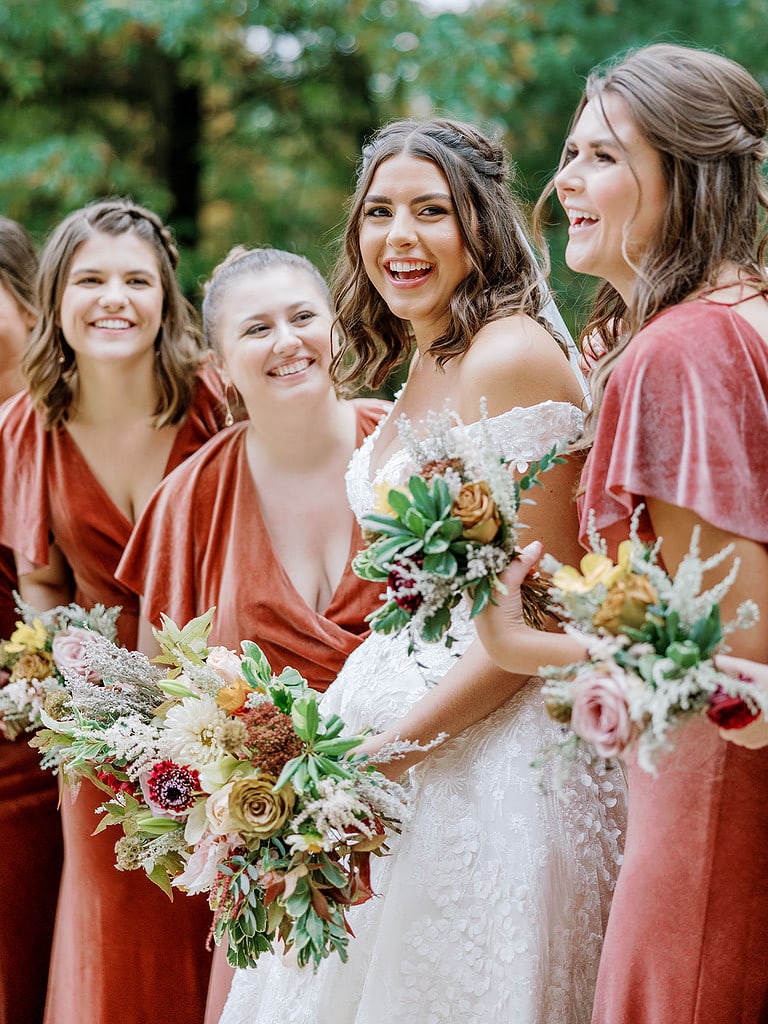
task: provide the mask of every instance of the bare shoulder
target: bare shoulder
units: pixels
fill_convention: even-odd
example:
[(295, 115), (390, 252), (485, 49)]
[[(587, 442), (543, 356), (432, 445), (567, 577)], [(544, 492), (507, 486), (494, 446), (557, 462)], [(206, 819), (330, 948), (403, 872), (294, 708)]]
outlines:
[(568, 402), (580, 406), (583, 398), (580, 386), (562, 349), (546, 329), (526, 315), (519, 314), (489, 323), (478, 332), (461, 363), (462, 416), (471, 417), (476, 414), (481, 396), (486, 398), (489, 415), (494, 416), (516, 406), (526, 407), (550, 400)]

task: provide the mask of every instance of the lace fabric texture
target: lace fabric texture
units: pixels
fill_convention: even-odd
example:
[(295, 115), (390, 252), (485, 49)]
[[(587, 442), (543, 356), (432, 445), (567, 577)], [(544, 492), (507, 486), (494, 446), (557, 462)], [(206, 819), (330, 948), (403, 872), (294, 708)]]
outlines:
[[(548, 769), (533, 765), (561, 734), (544, 709), (537, 680), (532, 679), (500, 710), (438, 748), (410, 773), (412, 816), (390, 844), (390, 856), (373, 860), (373, 883), (379, 896), (348, 913), (353, 932), (347, 965), (332, 956), (316, 971), (289, 966), (279, 955), (263, 958), (253, 970), (237, 972), (221, 1024), (544, 1024), (589, 1024), (600, 951), (612, 892), (620, 861), (626, 814), (626, 791), (622, 771), (598, 763), (579, 762), (558, 794), (547, 783)], [(372, 635), (351, 656), (324, 698), (324, 707), (341, 715), (352, 730), (367, 726), (379, 730), (401, 716), (446, 673), (476, 635), (464, 609), (456, 608), (451, 630), (455, 645), (421, 644), (409, 655), (407, 636)], [(514, 409), (489, 421), (509, 458), (522, 463), (540, 457), (558, 440), (579, 434), (581, 414), (569, 404), (548, 402), (531, 408)], [(375, 434), (355, 453), (348, 472), (348, 493), (358, 518), (372, 508), (373, 494), (368, 465)], [(395, 483), (408, 476), (408, 458), (401, 450), (376, 475)]]

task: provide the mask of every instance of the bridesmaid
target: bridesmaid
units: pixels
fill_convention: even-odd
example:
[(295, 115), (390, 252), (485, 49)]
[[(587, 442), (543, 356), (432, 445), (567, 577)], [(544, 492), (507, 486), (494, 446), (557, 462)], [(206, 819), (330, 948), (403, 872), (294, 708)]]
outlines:
[[(20, 737), (14, 742), (0, 738), (0, 891), (3, 895), (5, 919), (15, 925), (0, 930), (0, 1023), (5, 1024), (42, 1024), (46, 985), (62, 859), (61, 825), (57, 808), (57, 786), (52, 776), (39, 770), (39, 755)], [(28, 336), (35, 322), (34, 283), (38, 262), (34, 245), (22, 225), (0, 216), (0, 401), (4, 401), (24, 388), (20, 364)], [(14, 629), (17, 616), (13, 591), (18, 587), (12, 550), (0, 547), (0, 638), (8, 639)]]
[[(359, 580), (350, 569), (350, 559), (364, 544), (346, 497), (344, 474), (353, 451), (374, 428), (389, 404), (376, 400), (343, 401), (336, 396), (328, 372), (332, 351), (332, 310), (328, 287), (316, 267), (303, 257), (276, 249), (237, 249), (228, 254), (207, 285), (203, 308), (204, 331), (224, 384), (244, 405), (248, 419), (230, 427), (167, 478), (157, 490), (135, 530), (118, 570), (119, 578), (143, 595), (143, 616), (156, 625), (163, 611), (180, 624), (216, 605), (210, 641), (238, 651), (243, 638), (258, 641), (276, 672), (289, 665), (301, 672), (315, 689), (326, 690), (349, 655), (368, 633), (364, 617), (378, 605), (379, 585)], [(218, 1021), (232, 978), (223, 947), (217, 948), (205, 1024)], [(151, 651), (151, 636), (143, 645)]]
[[(42, 254), (37, 291), (38, 320), (22, 363), (29, 390), (8, 402), (0, 429), (3, 462), (0, 472), (0, 542), (14, 549), (22, 597), (42, 610), (63, 603), (122, 605), (118, 634), (125, 647), (137, 646), (138, 599), (113, 576), (134, 523), (160, 479), (218, 431), (221, 396), (210, 371), (203, 371), (204, 354), (191, 310), (181, 294), (174, 274), (178, 256), (169, 232), (151, 211), (119, 199), (96, 203), (70, 214), (54, 231)], [(45, 1011), (45, 1024), (191, 1024), (202, 1021), (210, 960), (204, 946), (211, 917), (204, 900), (179, 899), (172, 903), (142, 877), (114, 870), (113, 839), (104, 834), (91, 839), (102, 794), (85, 784), (78, 793), (64, 792), (61, 803), (65, 853)], [(167, 998), (172, 974), (173, 999)]]
[[(604, 279), (590, 326), (610, 351), (593, 372), (592, 449), (586, 464), (581, 505), (583, 536), (590, 508), (612, 549), (628, 532), (633, 507), (645, 502), (644, 530), (648, 539), (659, 538), (665, 567), (674, 574), (698, 525), (703, 557), (731, 543), (742, 564), (735, 584), (722, 603), (724, 619), (732, 619), (738, 603), (750, 597), (768, 614), (768, 467), (763, 444), (768, 430), (768, 278), (765, 271), (767, 190), (760, 168), (768, 155), (768, 96), (744, 67), (714, 53), (665, 44), (642, 48), (588, 79), (553, 186), (571, 222), (565, 260), (572, 269)], [(600, 966), (593, 1024), (756, 1024), (768, 1020), (768, 800), (768, 759), (764, 750), (749, 750), (721, 738), (708, 722), (688, 724), (654, 777), (629, 760), (630, 810), (625, 858), (616, 890)], [(516, 616), (517, 594), (511, 594), (479, 618), (478, 630), (494, 660), (512, 671), (548, 663), (568, 664), (584, 652), (565, 636), (533, 636)], [(763, 626), (728, 637), (736, 658), (768, 661), (768, 631)], [(534, 561), (540, 547), (535, 544), (504, 578), (512, 586)]]

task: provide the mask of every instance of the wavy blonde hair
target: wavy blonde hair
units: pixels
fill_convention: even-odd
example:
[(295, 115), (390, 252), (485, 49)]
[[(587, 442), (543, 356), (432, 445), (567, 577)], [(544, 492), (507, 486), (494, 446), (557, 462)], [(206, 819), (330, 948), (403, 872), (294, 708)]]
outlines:
[(42, 414), (47, 428), (57, 427), (66, 421), (78, 395), (79, 381), (75, 355), (58, 325), (59, 312), (72, 261), (78, 247), (96, 233), (118, 236), (131, 231), (149, 245), (156, 256), (163, 293), (162, 324), (155, 342), (155, 376), (159, 394), (153, 422), (156, 427), (179, 423), (189, 411), (195, 391), (197, 373), (205, 358), (194, 309), (181, 292), (175, 273), (178, 262), (178, 254), (170, 231), (153, 212), (126, 199), (116, 198), (93, 203), (68, 215), (52, 233), (41, 255), (36, 294), (38, 319), (22, 362), (22, 367), (35, 408)]
[[(761, 291), (768, 291), (765, 263), (768, 190), (761, 168), (768, 155), (768, 96), (751, 74), (738, 63), (710, 51), (670, 44), (656, 44), (634, 51), (591, 73), (571, 124), (572, 130), (588, 102), (601, 104), (604, 94), (621, 96), (639, 132), (659, 154), (667, 189), (666, 205), (660, 218), (661, 228), (636, 266), (636, 280), (629, 305), (607, 281), (599, 287), (584, 337), (595, 332), (609, 349), (592, 374), (593, 408), (587, 419), (587, 434), (591, 437), (607, 381), (617, 359), (635, 335), (656, 315), (703, 288), (713, 287), (728, 264), (735, 264), (752, 278)], [(553, 178), (537, 204), (534, 218), (538, 229), (546, 200), (555, 189)], [(568, 162), (564, 150), (559, 168)]]
[(526, 313), (551, 331), (550, 325), (540, 314), (543, 302), (540, 271), (523, 236), (523, 214), (510, 188), (511, 176), (504, 148), (470, 124), (446, 119), (402, 120), (383, 126), (365, 146), (343, 236), (343, 248), (333, 274), (332, 289), (342, 340), (331, 366), (331, 375), (341, 390), (354, 386), (378, 389), (411, 352), (413, 340), (409, 324), (393, 315), (366, 275), (359, 244), (365, 199), (376, 171), (388, 158), (403, 154), (432, 162), (445, 174), (453, 200), (458, 223), (471, 267), (450, 298), (450, 323), (444, 335), (433, 343), (430, 350), (439, 366), (466, 352), (480, 328), (489, 322), (517, 313)]

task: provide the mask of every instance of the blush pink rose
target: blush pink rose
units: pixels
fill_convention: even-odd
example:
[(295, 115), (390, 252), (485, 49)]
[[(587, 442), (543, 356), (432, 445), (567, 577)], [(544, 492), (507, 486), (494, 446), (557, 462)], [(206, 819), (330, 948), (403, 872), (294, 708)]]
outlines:
[(234, 685), (243, 679), (243, 675), (240, 656), (234, 652), (223, 646), (214, 646), (210, 650), (206, 660), (207, 666), (217, 673), (227, 685)]
[(619, 678), (607, 672), (597, 669), (591, 673), (582, 675), (572, 687), (573, 705), (571, 717), (571, 727), (578, 736), (594, 746), (599, 755), (607, 758), (621, 756), (638, 732), (630, 717), (624, 686)]
[(101, 682), (101, 676), (92, 669), (90, 663), (89, 650), (93, 645), (98, 634), (90, 630), (74, 626), (70, 626), (67, 630), (54, 637), (52, 644), (52, 652), (55, 664), (59, 670), (65, 677), (69, 674), (79, 677), (87, 682), (96, 683)]

